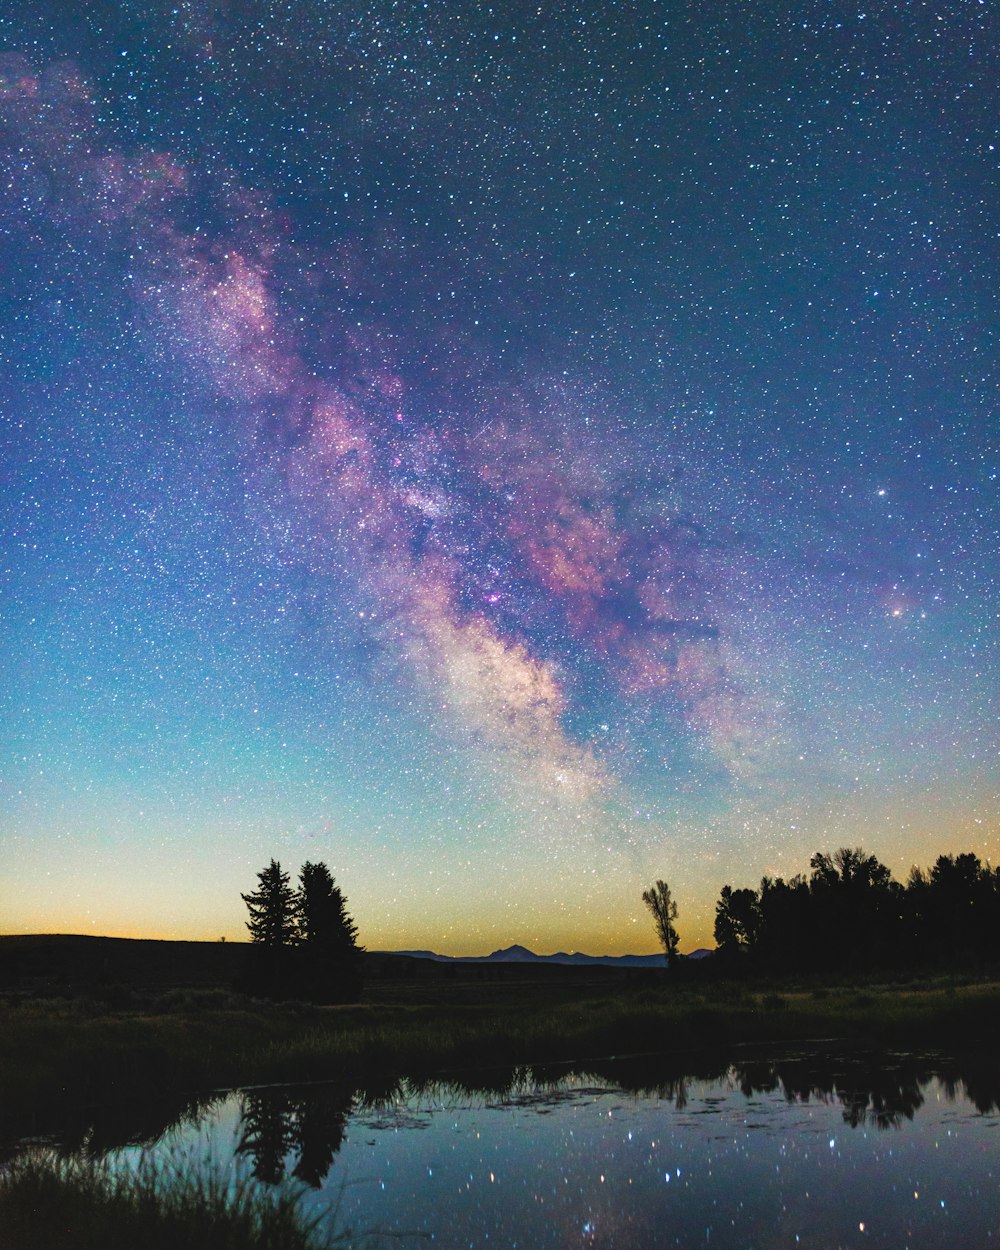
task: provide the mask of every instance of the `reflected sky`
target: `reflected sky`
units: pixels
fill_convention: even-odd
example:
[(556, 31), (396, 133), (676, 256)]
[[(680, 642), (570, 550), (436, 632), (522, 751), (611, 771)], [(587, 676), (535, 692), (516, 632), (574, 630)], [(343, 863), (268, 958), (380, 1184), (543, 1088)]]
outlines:
[(864, 1059), (827, 1064), (821, 1072), (804, 1060), (789, 1064), (749, 1063), (730, 1068), (715, 1079), (673, 1077), (654, 1088), (583, 1073), (538, 1085), (524, 1072), (501, 1094), (442, 1084), (398, 1086), (370, 1099), (333, 1086), (251, 1090), (225, 1097), (201, 1122), (167, 1134), (160, 1148), (210, 1150), (222, 1159), (235, 1148), (239, 1164), (270, 1184), (293, 1177), (308, 1187), (304, 1201), (311, 1210), (332, 1208), (331, 1228), (380, 1233), (390, 1245), (459, 1247), (732, 1247), (896, 1247), (986, 1246), (1000, 1231), (996, 1202), (1000, 1119), (996, 1100), (980, 1113), (953, 1072), (889, 1061), (873, 1085)]

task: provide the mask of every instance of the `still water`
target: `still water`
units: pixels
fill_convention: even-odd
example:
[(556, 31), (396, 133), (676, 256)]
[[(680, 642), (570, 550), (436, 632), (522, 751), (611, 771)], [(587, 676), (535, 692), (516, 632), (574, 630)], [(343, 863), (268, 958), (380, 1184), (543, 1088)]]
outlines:
[(378, 1089), (356, 1090), (333, 1084), (244, 1090), (219, 1097), (161, 1135), (154, 1149), (251, 1171), (265, 1186), (297, 1180), (309, 1210), (329, 1209), (330, 1232), (352, 1231), (352, 1244), (379, 1244), (448, 1250), (702, 1247), (765, 1250), (772, 1247), (891, 1247), (897, 1250), (1000, 1247), (1000, 1100), (991, 1068), (933, 1058), (796, 1054), (776, 1060), (748, 1059), (699, 1076), (663, 1075), (650, 1060), (592, 1065), (590, 1070), (539, 1073), (522, 1070), (454, 1083), (393, 1081)]

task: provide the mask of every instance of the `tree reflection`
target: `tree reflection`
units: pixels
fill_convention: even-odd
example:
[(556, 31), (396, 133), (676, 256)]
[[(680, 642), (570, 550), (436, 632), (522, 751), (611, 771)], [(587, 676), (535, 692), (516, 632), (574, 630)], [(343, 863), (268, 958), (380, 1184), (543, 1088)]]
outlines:
[(294, 1118), (295, 1144), (299, 1157), (293, 1171), (294, 1176), (312, 1188), (318, 1188), (329, 1171), (344, 1139), (347, 1119), (352, 1106), (352, 1095), (341, 1092), (334, 1097), (327, 1090), (322, 1097), (310, 1097), (296, 1104)]
[(677, 1110), (684, 1110), (688, 1105), (691, 1082), (723, 1080), (729, 1074), (731, 1065), (727, 1056), (723, 1053), (709, 1054), (699, 1057), (687, 1055), (670, 1058), (661, 1056), (643, 1055), (589, 1064), (588, 1071), (620, 1086), (629, 1092), (653, 1097), (662, 1102), (671, 1102)]
[[(485, 1073), (464, 1072), (457, 1078), (374, 1075), (353, 1085), (318, 1085), (250, 1090), (242, 1095), (239, 1152), (250, 1160), (254, 1177), (272, 1185), (290, 1174), (312, 1188), (321, 1184), (343, 1143), (348, 1117), (353, 1111), (398, 1109), (422, 1098), (439, 1107), (481, 1098), (492, 1104), (515, 1102), (541, 1103), (570, 1096), (588, 1081), (684, 1108), (697, 1097), (697, 1082), (727, 1082), (747, 1098), (780, 1092), (790, 1103), (817, 1101), (841, 1108), (846, 1125), (890, 1129), (912, 1119), (924, 1102), (928, 1083), (936, 1077), (946, 1097), (956, 1102), (966, 1098), (983, 1115), (1000, 1113), (1000, 1071), (992, 1054), (972, 1054), (950, 1058), (899, 1054), (802, 1050), (781, 1055), (738, 1057), (721, 1050), (696, 1057), (650, 1055), (531, 1067), (494, 1068)], [(27, 1118), (4, 1117), (0, 1137), (0, 1160), (14, 1155), (23, 1139), (46, 1137), (64, 1151), (100, 1155), (123, 1146), (150, 1145), (181, 1124), (195, 1124), (210, 1116), (223, 1097), (183, 1097), (150, 1090), (148, 1098), (65, 1107), (57, 1123), (40, 1111)]]
[(965, 1097), (974, 1105), (979, 1113), (985, 1115), (1000, 1112), (1000, 1078), (997, 1071), (997, 1063), (994, 1055), (977, 1054), (955, 1062), (947, 1061), (943, 1064), (940, 1078), (948, 1099), (957, 1100)]
[(329, 1171), (344, 1139), (347, 1119), (354, 1104), (353, 1090), (324, 1086), (294, 1091), (275, 1089), (249, 1091), (243, 1095), (238, 1152), (252, 1159), (252, 1176), (268, 1184), (280, 1184), (285, 1178), (289, 1154), (297, 1155), (291, 1174), (312, 1188), (318, 1188)]
[(927, 1084), (937, 1076), (947, 1097), (955, 1101), (967, 1097), (982, 1115), (1000, 1109), (1000, 1073), (992, 1056), (969, 1056), (951, 1060), (882, 1052), (845, 1054), (819, 1051), (790, 1053), (781, 1057), (704, 1058), (698, 1063), (680, 1064), (652, 1056), (587, 1064), (586, 1073), (612, 1083), (635, 1095), (673, 1102), (679, 1111), (689, 1103), (691, 1084), (696, 1081), (716, 1081), (727, 1078), (747, 1099), (780, 1092), (789, 1103), (819, 1102), (841, 1107), (845, 1123), (855, 1128), (865, 1126), (886, 1130), (911, 1120), (924, 1103)]
[(918, 1057), (871, 1055), (838, 1056), (816, 1053), (769, 1061), (763, 1059), (734, 1064), (734, 1079), (746, 1097), (781, 1090), (788, 1101), (806, 1103), (813, 1100), (842, 1105), (844, 1121), (853, 1127), (867, 1125), (881, 1129), (897, 1127), (905, 1120), (911, 1120), (924, 1101), (922, 1089), (933, 1076), (933, 1065)]
[(243, 1099), (238, 1153), (249, 1156), (252, 1161), (252, 1173), (254, 1177), (269, 1184), (279, 1184), (284, 1178), (286, 1157), (295, 1140), (289, 1101), (286, 1095), (272, 1091), (246, 1093)]

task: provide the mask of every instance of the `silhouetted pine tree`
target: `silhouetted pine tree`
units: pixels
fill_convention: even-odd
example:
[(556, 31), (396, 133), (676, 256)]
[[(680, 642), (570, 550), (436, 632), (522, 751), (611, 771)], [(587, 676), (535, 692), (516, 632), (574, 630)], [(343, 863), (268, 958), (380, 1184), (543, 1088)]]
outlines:
[(357, 950), (357, 927), (348, 913), (342, 891), (336, 885), (327, 865), (322, 862), (314, 864), (307, 861), (300, 871), (298, 899), (298, 935), (303, 944), (312, 948), (342, 955), (350, 954)]
[(242, 896), (250, 914), (247, 924), (251, 937), (251, 946), (246, 955), (242, 986), (247, 992), (269, 998), (282, 999), (301, 997), (296, 946), (298, 939), (298, 898), (291, 886), (289, 876), (273, 858), (267, 867), (258, 874), (258, 889)]
[(357, 927), (348, 912), (344, 897), (325, 863), (306, 862), (300, 871), (298, 900), (298, 934), (302, 949), (302, 972), (306, 986), (306, 996), (321, 1002), (354, 1001), (360, 994), (361, 984)]
[(283, 872), (279, 863), (272, 858), (267, 868), (258, 873), (259, 886), (254, 892), (241, 895), (250, 912), (250, 919), (246, 922), (251, 935), (251, 942), (268, 947), (281, 947), (294, 944), (298, 936), (298, 899), (290, 884), (289, 874)]

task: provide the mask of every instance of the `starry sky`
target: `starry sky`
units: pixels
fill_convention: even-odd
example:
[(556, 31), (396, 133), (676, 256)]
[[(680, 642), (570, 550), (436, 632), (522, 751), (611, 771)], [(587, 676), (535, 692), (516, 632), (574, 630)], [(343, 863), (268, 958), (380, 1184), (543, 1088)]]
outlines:
[(21, 0), (0, 16), (0, 649), (0, 929), (184, 938), (245, 937), (242, 892), (272, 856), (294, 873), (306, 858), (330, 864), (367, 946), (479, 954), (510, 943), (611, 954), (657, 947), (640, 892), (660, 876), (674, 888), (682, 950), (709, 944), (718, 890), (804, 870), (813, 851), (862, 844), (901, 876), (951, 850), (998, 860), (997, 513), (1000, 21), (982, 0), (844, 3), (833, 0), (507, 4), (331, 0)]

